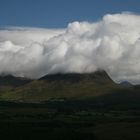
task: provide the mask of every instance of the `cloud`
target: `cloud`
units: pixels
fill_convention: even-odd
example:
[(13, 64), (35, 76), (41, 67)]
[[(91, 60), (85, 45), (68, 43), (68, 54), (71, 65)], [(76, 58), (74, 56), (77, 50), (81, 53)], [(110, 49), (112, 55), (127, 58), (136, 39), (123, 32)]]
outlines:
[(131, 82), (135, 84), (140, 83), (140, 15), (128, 12), (117, 14), (108, 14), (103, 17), (101, 21), (91, 23), (87, 22), (74, 22), (68, 24), (67, 28), (63, 29), (50, 29), (30, 28), (12, 27), (0, 29), (0, 74), (11, 74), (17, 76), (27, 77), (32, 78), (38, 78), (44, 75), (54, 73), (63, 72), (61, 73), (75, 72), (82, 73), (93, 72), (99, 69), (103, 69), (117, 82), (126, 80)]

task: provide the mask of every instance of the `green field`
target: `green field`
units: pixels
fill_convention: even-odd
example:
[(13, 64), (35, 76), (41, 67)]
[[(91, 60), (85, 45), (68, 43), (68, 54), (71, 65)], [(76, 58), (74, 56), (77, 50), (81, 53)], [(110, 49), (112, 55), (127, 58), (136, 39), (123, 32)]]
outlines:
[(89, 140), (125, 140), (139, 140), (140, 136), (140, 109), (131, 109), (131, 108), (120, 110), (115, 105), (115, 108), (108, 106), (107, 107), (97, 106), (91, 107), (90, 103), (90, 107), (83, 101), (68, 101), (58, 106), (58, 102), (54, 102), (43, 104), (14, 103), (6, 102), (1, 102), (0, 115), (0, 135), (1, 139), (11, 139), (9, 138), (18, 139), (38, 139), (61, 140), (65, 139), (70, 140), (82, 140), (80, 139)]

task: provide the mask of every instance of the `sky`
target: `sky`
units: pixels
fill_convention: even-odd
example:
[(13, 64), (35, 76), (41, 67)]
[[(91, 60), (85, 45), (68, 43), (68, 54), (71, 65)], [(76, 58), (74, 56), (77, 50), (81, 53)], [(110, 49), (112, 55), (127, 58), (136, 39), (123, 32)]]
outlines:
[(0, 0), (0, 75), (11, 75), (36, 79), (48, 74), (61, 73), (89, 73), (104, 69), (115, 82), (128, 81), (134, 84), (140, 84), (140, 10), (140, 0)]
[(140, 13), (140, 1), (138, 0), (0, 0), (0, 27), (13, 26), (18, 26), (35, 27), (56, 28), (62, 28), (66, 27), (68, 23), (75, 21), (89, 21), (91, 22), (99, 20), (106, 14), (108, 13), (112, 14), (115, 13), (119, 13), (123, 11), (130, 11), (136, 13)]

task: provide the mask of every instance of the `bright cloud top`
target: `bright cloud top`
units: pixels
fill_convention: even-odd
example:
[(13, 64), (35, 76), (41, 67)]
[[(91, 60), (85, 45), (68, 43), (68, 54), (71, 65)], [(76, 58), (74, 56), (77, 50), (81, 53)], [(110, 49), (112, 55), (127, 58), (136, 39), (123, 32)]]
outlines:
[(140, 83), (140, 16), (135, 14), (129, 13), (120, 13), (122, 14), (105, 15), (101, 21), (96, 22), (92, 23), (86, 22), (76, 22), (70, 23), (66, 29), (49, 29), (27, 28), (6, 28), (0, 30), (0, 74), (11, 74), (17, 76), (27, 77), (32, 78), (38, 78), (46, 74), (62, 72), (63, 73), (72, 72), (85, 73), (89, 72), (93, 72), (99, 69), (103, 69), (116, 81), (121, 81), (126, 80), (135, 83)]

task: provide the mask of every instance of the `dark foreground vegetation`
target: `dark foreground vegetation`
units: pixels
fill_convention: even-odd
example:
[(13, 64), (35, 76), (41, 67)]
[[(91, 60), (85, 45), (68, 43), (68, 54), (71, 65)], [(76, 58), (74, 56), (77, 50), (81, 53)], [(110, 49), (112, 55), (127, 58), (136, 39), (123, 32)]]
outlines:
[(67, 101), (59, 102), (55, 101), (42, 104), (19, 103), (1, 102), (0, 105), (0, 138), (3, 139), (19, 139), (17, 140), (32, 139), (61, 140), (140, 140), (140, 104), (133, 104), (126, 106), (126, 104), (106, 104), (108, 105), (98, 103), (91, 100), (87, 101), (81, 101)]
[(78, 74), (62, 75), (60, 74), (47, 77), (44, 77), (37, 81), (29, 81), (25, 78), (26, 82), (21, 82), (22, 84), (18, 81), (13, 77), (10, 77), (10, 83), (8, 77), (4, 82), (8, 84), (3, 85), (3, 79), (1, 80), (0, 87), (0, 140), (12, 139), (23, 140), (44, 140), (42, 139), (51, 140), (140, 140), (140, 86), (136, 86), (123, 84), (124, 85), (115, 84), (108, 76), (105, 72), (98, 72), (91, 75), (90, 74), (82, 75)]

